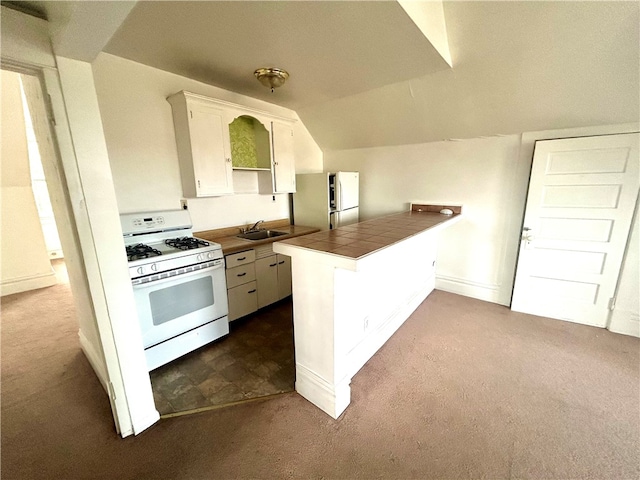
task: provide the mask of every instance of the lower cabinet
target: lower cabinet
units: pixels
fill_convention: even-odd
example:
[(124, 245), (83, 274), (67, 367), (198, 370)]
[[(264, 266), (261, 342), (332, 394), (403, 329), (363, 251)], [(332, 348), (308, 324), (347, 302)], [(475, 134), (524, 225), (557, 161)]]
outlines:
[(258, 288), (258, 309), (276, 302), (290, 295), (291, 295), (291, 272), (290, 257), (279, 254), (274, 254), (270, 256), (256, 260), (255, 264), (256, 276)]
[(291, 270), (290, 257), (273, 253), (271, 244), (226, 256), (226, 272), (229, 308), (229, 321), (235, 320), (242, 317), (291, 295)]
[(278, 286), (277, 263), (277, 255), (274, 255), (256, 260), (255, 266), (258, 290), (258, 308), (261, 308), (277, 301), (278, 299)]
[(292, 294), (292, 284), (291, 263), (291, 259), (288, 255), (277, 254), (278, 266), (278, 299), (282, 299)]

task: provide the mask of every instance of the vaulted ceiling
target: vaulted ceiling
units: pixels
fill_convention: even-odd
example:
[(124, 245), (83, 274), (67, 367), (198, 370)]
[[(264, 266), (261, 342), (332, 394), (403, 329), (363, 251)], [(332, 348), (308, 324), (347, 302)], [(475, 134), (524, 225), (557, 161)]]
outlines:
[[(436, 72), (450, 67), (397, 2), (272, 2), (266, 1), (206, 2), (139, 2), (105, 48), (106, 52), (243, 94), (264, 99), (294, 109), (348, 96), (392, 83)], [(285, 86), (272, 93), (255, 79), (253, 71), (261, 67), (279, 67), (289, 71), (290, 77)]]
[[(637, 121), (640, 115), (639, 60), (640, 3), (636, 2), (488, 2), (305, 1), (169, 2), (161, 1), (57, 2), (15, 2), (43, 12), (49, 18), (54, 45), (59, 54), (90, 61), (101, 51), (296, 110), (317, 142), (324, 150), (426, 142), (435, 140), (516, 133), (524, 131)], [(254, 79), (253, 70), (267, 65), (287, 69), (292, 77), (272, 94)]]

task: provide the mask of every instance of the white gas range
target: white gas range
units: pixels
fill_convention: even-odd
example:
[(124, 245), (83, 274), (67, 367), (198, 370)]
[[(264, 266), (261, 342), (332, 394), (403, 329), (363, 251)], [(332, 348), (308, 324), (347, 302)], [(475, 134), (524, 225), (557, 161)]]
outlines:
[(220, 245), (193, 237), (191, 220), (187, 209), (144, 213), (124, 214), (120, 216), (130, 273), (142, 334), (148, 368), (152, 370), (229, 333), (228, 308), (223, 254)]

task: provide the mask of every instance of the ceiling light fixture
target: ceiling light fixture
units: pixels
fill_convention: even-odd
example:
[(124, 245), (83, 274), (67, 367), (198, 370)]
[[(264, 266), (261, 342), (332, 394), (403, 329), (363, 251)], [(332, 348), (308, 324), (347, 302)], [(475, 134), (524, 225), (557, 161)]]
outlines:
[(288, 78), (290, 74), (284, 70), (277, 68), (271, 67), (273, 68), (260, 68), (255, 71), (254, 74), (259, 81), (265, 86), (271, 89), (272, 94), (274, 89), (283, 85)]

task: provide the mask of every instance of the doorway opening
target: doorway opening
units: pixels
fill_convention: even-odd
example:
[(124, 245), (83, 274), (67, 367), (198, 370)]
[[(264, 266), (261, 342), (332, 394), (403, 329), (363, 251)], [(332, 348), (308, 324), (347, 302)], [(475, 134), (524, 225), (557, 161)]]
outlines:
[[(108, 401), (91, 367), (82, 352), (78, 340), (77, 304), (66, 267), (57, 227), (56, 209), (52, 203), (58, 201), (49, 197), (49, 191), (63, 192), (65, 186), (52, 184), (59, 178), (45, 173), (58, 170), (56, 159), (45, 156), (51, 154), (38, 132), (48, 131), (49, 125), (46, 115), (46, 106), (40, 80), (36, 75), (3, 67), (0, 72), (2, 76), (2, 109), (3, 123), (1, 184), (2, 196), (1, 250), (3, 341), (3, 414), (16, 422), (27, 417), (23, 412), (25, 403), (39, 396), (66, 401), (74, 398), (69, 386), (82, 379), (82, 388), (92, 388), (91, 395), (104, 401), (87, 405), (94, 416), (107, 425), (112, 422), (111, 417), (104, 414)], [(85, 279), (74, 278), (75, 282), (85, 282)], [(46, 225), (40, 220), (47, 217)]]
[(50, 197), (31, 112), (37, 110), (37, 102), (42, 102), (42, 91), (33, 91), (40, 88), (38, 78), (2, 68), (2, 99), (3, 113), (2, 156), (2, 238), (2, 294), (6, 295), (56, 285), (55, 271), (49, 259), (63, 257), (62, 250)]

